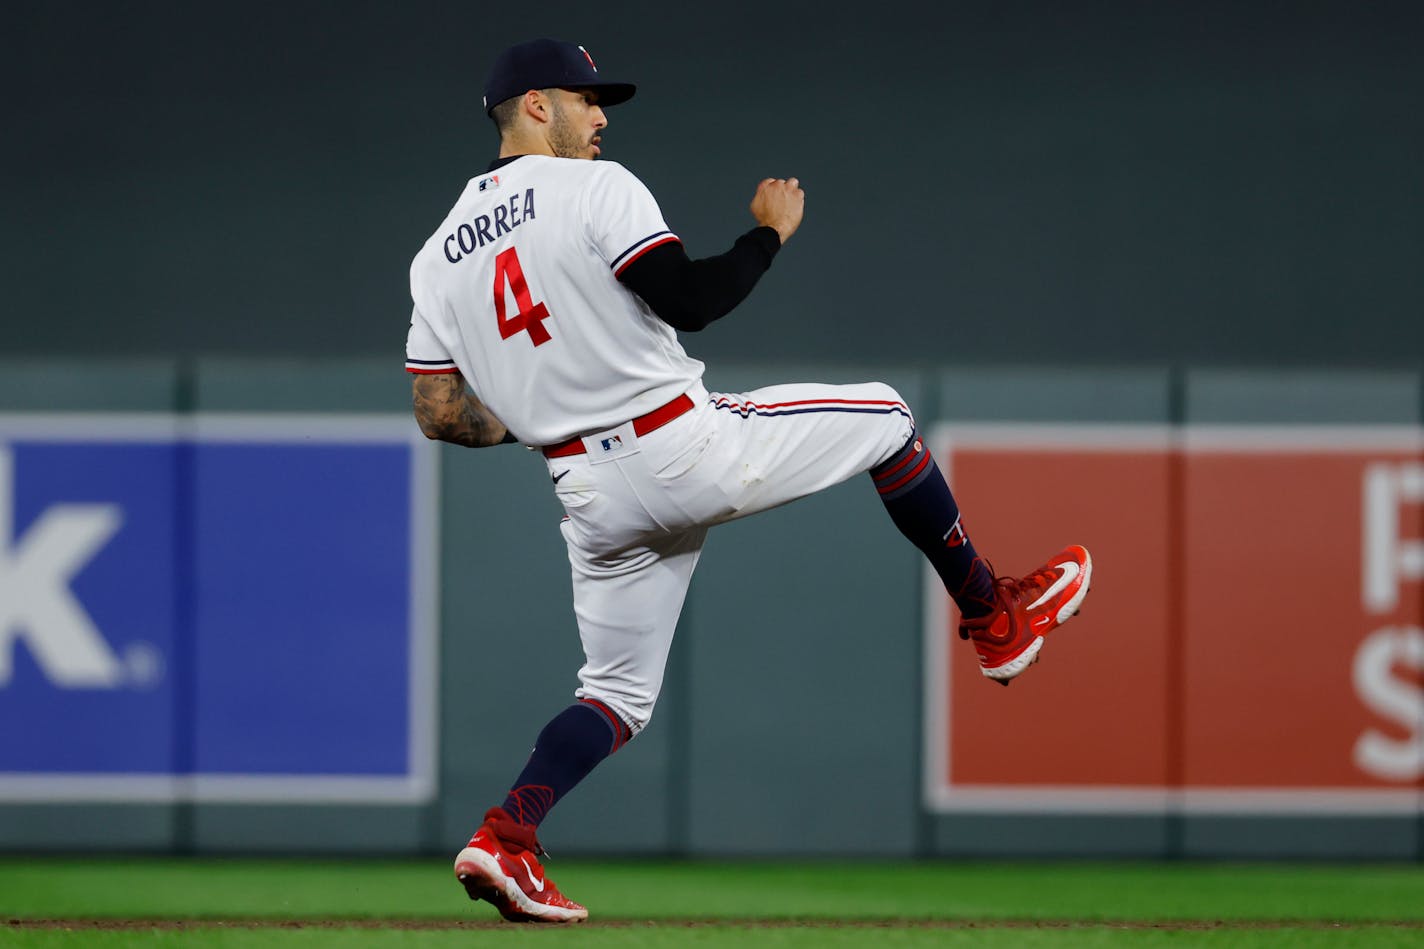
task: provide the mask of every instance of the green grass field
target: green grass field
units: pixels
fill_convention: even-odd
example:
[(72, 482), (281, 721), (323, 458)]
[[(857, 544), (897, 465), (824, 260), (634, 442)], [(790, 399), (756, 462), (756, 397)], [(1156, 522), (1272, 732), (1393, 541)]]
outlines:
[(373, 861), (109, 859), (0, 859), (0, 947), (139, 946), (422, 947), (550, 945), (660, 947), (683, 946), (1232, 946), (1424, 946), (1424, 868), (1405, 866), (1033, 863), (707, 863), (554, 861), (549, 871), (565, 892), (589, 906), (592, 919), (582, 926), (534, 927), (502, 923), (489, 905), (467, 901), (444, 861)]

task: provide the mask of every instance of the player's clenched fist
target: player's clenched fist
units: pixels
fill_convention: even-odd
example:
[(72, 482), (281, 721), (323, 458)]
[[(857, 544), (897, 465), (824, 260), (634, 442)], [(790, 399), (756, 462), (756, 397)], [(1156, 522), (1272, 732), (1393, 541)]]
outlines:
[(804, 205), (804, 194), (796, 177), (786, 179), (764, 179), (759, 185), (750, 206), (751, 213), (760, 225), (775, 228), (783, 245), (797, 229), (802, 220)]

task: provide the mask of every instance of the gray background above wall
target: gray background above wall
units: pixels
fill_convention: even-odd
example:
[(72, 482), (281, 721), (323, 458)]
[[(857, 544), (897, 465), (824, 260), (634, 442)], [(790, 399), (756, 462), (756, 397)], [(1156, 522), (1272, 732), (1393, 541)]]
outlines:
[(1411, 3), (1209, 4), (902, 3), (878, 11), (740, 3), (667, 7), (656, 17), (555, 0), (538, 6), (348, 4), (330, 0), (299, 5), (26, 3), (8, 12), (0, 56), (14, 91), (0, 107), (9, 145), (0, 156), (0, 195), (6, 206), (0, 269), (7, 307), (0, 353), (399, 355), (409, 308), (405, 282), (409, 258), (496, 146), (478, 103), (487, 63), (501, 46), (543, 31), (588, 45), (606, 73), (641, 83), (635, 102), (613, 110), (604, 153), (643, 177), (694, 256), (719, 252), (751, 222), (744, 207), (759, 177), (799, 174), (808, 190), (807, 222), (752, 299), (734, 316), (689, 343), (710, 360), (947, 363), (1412, 364), (1424, 350), (1424, 58), (1424, 7)]

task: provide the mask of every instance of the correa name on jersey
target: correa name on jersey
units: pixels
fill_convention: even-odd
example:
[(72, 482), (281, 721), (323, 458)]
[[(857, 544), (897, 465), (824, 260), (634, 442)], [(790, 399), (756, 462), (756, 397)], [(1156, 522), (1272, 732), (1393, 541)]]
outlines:
[(534, 188), (529, 188), (521, 195), (517, 192), (510, 195), (508, 202), (494, 206), (489, 213), (476, 216), (470, 223), (461, 224), (454, 233), (447, 235), (443, 242), (445, 258), (452, 264), (460, 262), (464, 256), (508, 233), (524, 222), (535, 218)]

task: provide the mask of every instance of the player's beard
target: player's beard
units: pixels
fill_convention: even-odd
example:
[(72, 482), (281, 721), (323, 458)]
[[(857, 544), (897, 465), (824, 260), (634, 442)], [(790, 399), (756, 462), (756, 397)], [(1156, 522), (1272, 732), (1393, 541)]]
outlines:
[(563, 158), (577, 158), (594, 157), (589, 154), (592, 136), (584, 138), (573, 127), (561, 105), (556, 101), (553, 106), (548, 142), (555, 156)]

